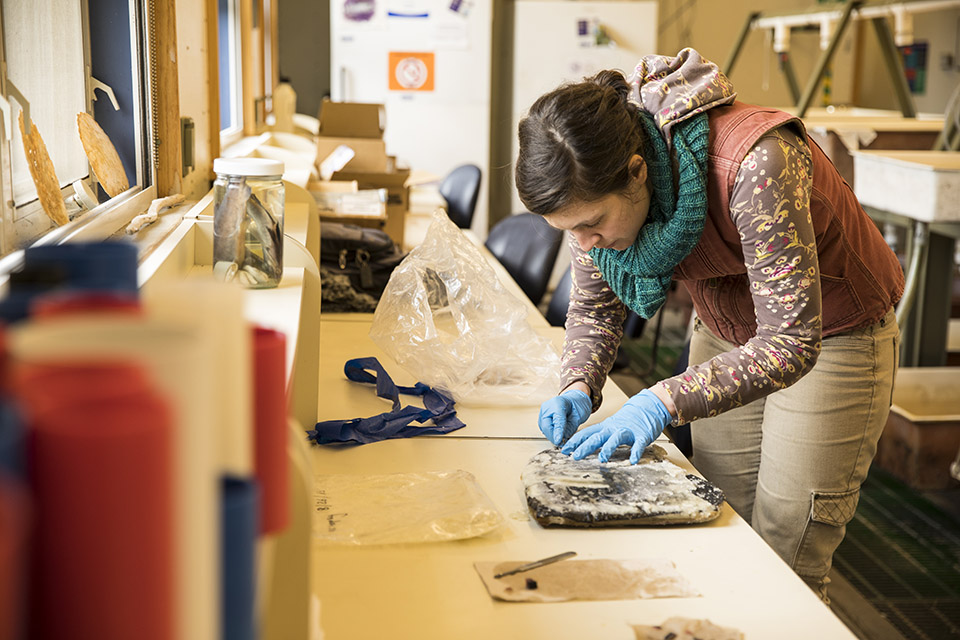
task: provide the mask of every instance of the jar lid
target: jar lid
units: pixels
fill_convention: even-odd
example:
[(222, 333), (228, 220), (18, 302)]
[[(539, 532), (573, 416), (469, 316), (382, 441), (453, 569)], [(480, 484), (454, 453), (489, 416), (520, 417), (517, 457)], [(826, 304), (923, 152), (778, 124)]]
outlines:
[(213, 165), (213, 169), (216, 174), (250, 176), (278, 176), (284, 173), (284, 162), (272, 159), (239, 157), (241, 158), (215, 158)]

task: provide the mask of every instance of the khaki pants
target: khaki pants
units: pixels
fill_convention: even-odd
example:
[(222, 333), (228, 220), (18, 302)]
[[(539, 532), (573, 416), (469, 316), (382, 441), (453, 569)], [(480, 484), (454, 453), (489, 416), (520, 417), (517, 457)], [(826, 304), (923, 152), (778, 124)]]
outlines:
[[(859, 497), (859, 489), (866, 476), (889, 412), (899, 349), (899, 329), (892, 309), (881, 321), (869, 327), (823, 339), (821, 353), (813, 369), (793, 385), (743, 407), (691, 424), (694, 454), (693, 463), (701, 473), (724, 491), (727, 501), (824, 600), (833, 553), (843, 539), (847, 523), (852, 519)], [(736, 346), (718, 338), (697, 320), (691, 341), (690, 364), (701, 363)]]

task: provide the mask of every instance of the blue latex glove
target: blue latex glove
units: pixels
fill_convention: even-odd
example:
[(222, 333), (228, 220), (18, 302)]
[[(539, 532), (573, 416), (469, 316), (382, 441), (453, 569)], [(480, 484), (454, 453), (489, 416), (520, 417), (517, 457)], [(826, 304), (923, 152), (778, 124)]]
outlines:
[(543, 403), (540, 410), (538, 422), (540, 429), (544, 436), (554, 444), (559, 445), (576, 432), (577, 428), (591, 415), (592, 403), (588, 394), (578, 389), (570, 389)]
[(650, 389), (646, 389), (631, 398), (612, 416), (573, 435), (560, 452), (564, 454), (572, 454), (573, 459), (580, 460), (600, 448), (599, 458), (600, 462), (608, 462), (611, 456), (618, 446), (625, 444), (632, 445), (630, 460), (631, 464), (637, 463), (646, 447), (658, 437), (672, 420), (672, 416), (659, 398)]

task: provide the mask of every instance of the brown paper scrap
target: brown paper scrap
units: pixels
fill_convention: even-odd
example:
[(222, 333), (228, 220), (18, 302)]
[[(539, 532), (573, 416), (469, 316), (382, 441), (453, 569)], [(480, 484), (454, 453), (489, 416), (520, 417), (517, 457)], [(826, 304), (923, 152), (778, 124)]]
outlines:
[(737, 629), (715, 625), (710, 620), (673, 617), (656, 626), (640, 625), (632, 625), (637, 640), (744, 640), (744, 634)]
[(77, 114), (77, 122), (81, 142), (92, 168), (104, 191), (112, 198), (130, 188), (124, 168), (115, 147), (109, 137), (90, 114), (82, 112)]
[(66, 224), (69, 220), (52, 160), (35, 122), (31, 122), (30, 133), (26, 133), (22, 109), (18, 119), (25, 154), (29, 170), (37, 191), (42, 208), (51, 220), (58, 226)]
[(573, 600), (617, 600), (674, 597), (696, 597), (701, 594), (676, 569), (673, 563), (667, 560), (649, 560), (629, 559), (623, 560), (595, 559), (563, 561), (499, 579), (492, 577), (498, 573), (508, 571), (527, 562), (479, 562), (474, 565), (491, 597), (498, 600), (520, 602), (559, 602)]

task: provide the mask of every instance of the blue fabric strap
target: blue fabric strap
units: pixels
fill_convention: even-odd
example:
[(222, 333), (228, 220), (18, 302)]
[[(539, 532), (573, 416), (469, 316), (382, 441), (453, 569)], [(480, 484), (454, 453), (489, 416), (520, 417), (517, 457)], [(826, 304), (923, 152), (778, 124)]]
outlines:
[[(376, 385), (377, 396), (391, 400), (393, 404), (392, 410), (372, 417), (347, 420), (330, 420), (317, 423), (314, 430), (307, 430), (308, 439), (318, 444), (351, 443), (365, 444), (388, 439), (448, 433), (466, 426), (456, 415), (453, 399), (443, 392), (419, 382), (413, 387), (397, 386), (374, 356), (348, 360), (344, 367), (345, 376), (351, 381)], [(422, 396), (424, 409), (412, 405), (401, 407), (399, 394)], [(411, 426), (411, 422), (425, 423), (432, 419), (435, 426)]]

